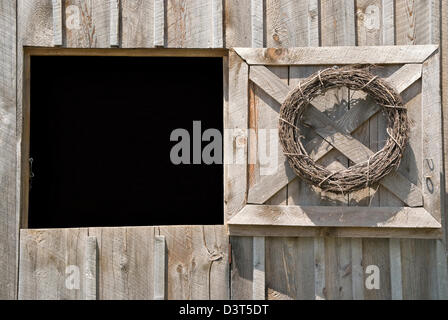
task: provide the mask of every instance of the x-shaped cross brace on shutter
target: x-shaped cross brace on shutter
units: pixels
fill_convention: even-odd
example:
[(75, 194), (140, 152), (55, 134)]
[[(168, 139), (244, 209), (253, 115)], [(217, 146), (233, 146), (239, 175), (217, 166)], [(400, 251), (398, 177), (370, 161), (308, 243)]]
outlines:
[[(379, 111), (380, 107), (372, 103), (367, 106), (356, 106), (351, 109), (339, 120), (335, 123), (311, 104), (308, 107), (308, 122), (314, 127), (315, 131), (323, 140), (321, 146), (313, 155), (316, 161), (335, 148), (354, 163), (367, 161), (374, 152), (354, 138), (350, 134)], [(263, 176), (258, 183), (249, 189), (248, 203), (263, 203), (293, 179), (295, 175), (290, 168), (282, 163), (274, 176)], [(410, 207), (418, 207), (423, 205), (423, 197), (420, 189), (399, 172), (397, 171), (383, 178), (380, 183)], [(264, 66), (250, 66), (249, 79), (256, 84), (279, 103), (282, 104), (284, 100), (292, 88), (280, 80), (277, 76)], [(406, 89), (421, 77), (422, 66), (418, 64), (406, 64), (387, 79), (400, 93)], [(315, 138), (307, 144), (316, 143), (319, 138)], [(270, 185), (270, 190), (265, 188), (265, 184)]]

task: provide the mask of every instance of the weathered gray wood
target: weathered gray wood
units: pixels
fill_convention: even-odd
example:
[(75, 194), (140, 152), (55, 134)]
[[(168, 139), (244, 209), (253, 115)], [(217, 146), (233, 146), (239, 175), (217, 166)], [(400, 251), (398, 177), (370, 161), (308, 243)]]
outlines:
[(355, 239), (351, 239), (351, 262), (352, 284), (352, 292), (354, 300), (364, 300), (364, 281), (363, 258), (363, 250), (362, 239), (358, 238), (353, 238)]
[(17, 299), (17, 284), (19, 224), (19, 212), (16, 207), (17, 170), (16, 161), (17, 150), (16, 129), (16, 105), (17, 101), (16, 82), (17, 59), (16, 54), (17, 33), (16, 26), (16, 1), (0, 1), (0, 28), (1, 32), (0, 43), (0, 161), (0, 299)]
[(134, 228), (126, 227), (121, 228), (89, 228), (89, 235), (97, 238), (99, 251), (98, 264), (98, 300), (131, 300), (135, 299), (144, 300), (152, 300), (154, 297), (154, 275), (153, 271), (154, 227), (138, 227)]
[(52, 0), (53, 8), (53, 43), (54, 46), (60, 46), (63, 44), (62, 41), (62, 0)]
[(402, 285), (402, 279), (401, 250), (400, 239), (389, 239), (390, 265), (391, 290), (391, 298), (394, 300), (403, 300)]
[(325, 239), (321, 237), (316, 237), (314, 240), (314, 262), (315, 266), (314, 270), (315, 286), (315, 300), (322, 300), (326, 299), (326, 292), (325, 288), (326, 284), (326, 264), (325, 259), (326, 255), (325, 248)]
[[(278, 162), (278, 170), (272, 175), (261, 177), (259, 181), (255, 181), (251, 186), (249, 190), (248, 203), (263, 203), (278, 191), (296, 176), (286, 163), (283, 155), (280, 151)], [(250, 70), (250, 79), (265, 91), (270, 96), (276, 99), (279, 104), (283, 101), (292, 88), (285, 85), (274, 73), (263, 66), (252, 66)], [(361, 125), (377, 112), (381, 109), (375, 103), (370, 103), (366, 105), (357, 105), (349, 110), (339, 119), (336, 122), (341, 129), (351, 133), (355, 131)], [(397, 91), (401, 93), (421, 77), (421, 65), (415, 64), (406, 64), (387, 79), (389, 83), (396, 87)], [(318, 160), (330, 152), (333, 148), (331, 145), (320, 137), (316, 137), (307, 144), (308, 150), (315, 160)], [(277, 118), (271, 116), (272, 122), (264, 124), (266, 128), (274, 128), (277, 124)], [(316, 149), (310, 150), (311, 146), (320, 146)]]
[(253, 300), (265, 300), (266, 296), (265, 295), (266, 286), (265, 288), (265, 237), (254, 237), (253, 240), (253, 274)]
[(121, 0), (121, 46), (124, 48), (147, 48), (154, 47), (154, 1), (151, 0), (147, 1)]
[(65, 25), (67, 25), (67, 21), (70, 21), (69, 26), (65, 28), (66, 34), (66, 46), (74, 48), (109, 48), (111, 43), (110, 40), (110, 8), (109, 1), (99, 0), (83, 1), (85, 0), (64, 0), (65, 8)]
[(84, 270), (86, 270), (86, 261), (87, 229), (54, 229), (50, 230), (22, 230), (20, 238), (20, 256), (19, 285), (18, 298), (21, 300), (83, 300), (86, 296), (86, 283)]
[(53, 5), (51, 0), (17, 0), (18, 10), (18, 24), (17, 22), (19, 40), (23, 46), (29, 46), (52, 47), (54, 39), (53, 12)]
[(225, 226), (180, 226), (178, 227), (159, 227), (160, 234), (165, 236), (168, 254), (167, 267), (168, 281), (166, 298), (172, 300), (184, 299), (203, 300), (211, 299), (214, 300), (222, 300), (229, 299), (229, 245), (228, 237), (226, 231)]
[(352, 239), (328, 237), (329, 238), (325, 238), (325, 271), (326, 269), (325, 280), (326, 284), (325, 289), (326, 298), (329, 300), (353, 300), (353, 277), (351, 247)]
[(318, 0), (297, 1), (291, 0), (266, 0), (266, 33), (267, 47), (286, 47), (309, 46), (319, 46), (319, 32), (318, 28), (319, 20), (319, 15)]
[(436, 241), (432, 240), (427, 240), (407, 239), (400, 242), (401, 248), (402, 283), (403, 300), (433, 300), (438, 298), (438, 283), (436, 257)]
[(154, 0), (154, 17), (153, 22), (154, 20), (154, 26), (153, 28), (154, 32), (154, 46), (157, 47), (163, 47), (165, 44), (165, 1), (163, 0)]
[(249, 300), (253, 298), (253, 256), (254, 258), (253, 249), (253, 236), (243, 237), (238, 236), (236, 237), (230, 237), (231, 251), (231, 261), (230, 259), (231, 267), (230, 275), (231, 287), (231, 293), (230, 298), (233, 300)]
[(223, 1), (221, 0), (212, 0), (212, 36), (213, 38), (212, 43), (212, 47), (215, 48), (222, 48), (223, 46)]
[(224, 137), (224, 181), (226, 181), (224, 188), (224, 194), (225, 212), (226, 220), (239, 212), (246, 202), (247, 186), (247, 150), (248, 98), (248, 67), (232, 50), (229, 54), (229, 90), (228, 103), (224, 112), (224, 128), (227, 129), (228, 135)]
[(229, 233), (233, 238), (244, 237), (262, 236), (269, 237), (325, 237), (352, 238), (374, 238), (381, 239), (385, 238), (418, 239), (441, 239), (443, 234), (441, 229), (435, 229), (419, 228), (411, 230), (404, 228), (373, 228), (339, 227), (335, 228), (329, 227), (306, 227), (294, 226), (260, 225), (251, 225), (228, 225)]
[(155, 236), (154, 259), (154, 300), (165, 300), (166, 296), (165, 289), (166, 267), (165, 263), (166, 259), (166, 247), (165, 236)]
[(260, 225), (286, 226), (320, 227), (367, 227), (390, 228), (441, 228), (440, 223), (433, 218), (424, 208), (416, 208), (402, 207), (398, 208), (390, 207), (339, 207), (337, 210), (331, 207), (317, 206), (291, 206), (269, 205), (247, 205), (238, 214), (228, 221), (228, 225)]
[(437, 271), (437, 275), (438, 295), (438, 299), (443, 300), (448, 300), (448, 278), (447, 257), (444, 243), (440, 240), (436, 240), (436, 262), (435, 260)]
[(321, 1), (321, 12), (322, 20), (321, 22), (322, 44), (326, 46), (347, 46), (356, 44), (355, 27), (355, 21), (354, 14), (355, 16), (354, 0), (328, 0), (326, 1)]
[(443, 144), (442, 139), (442, 116), (441, 103), (440, 80), (440, 67), (439, 54), (436, 54), (423, 64), (422, 101), (422, 133), (423, 137), (422, 148), (422, 188), (424, 199), (424, 207), (429, 212), (439, 221), (441, 221), (441, 209), (442, 193), (441, 178), (443, 174), (443, 158), (441, 146)]
[[(437, 50), (437, 46), (433, 45), (424, 45), (420, 46), (389, 46), (367, 47), (336, 47), (280, 48), (254, 48), (233, 48), (249, 65), (325, 65), (370, 64), (395, 64), (422, 63)], [(372, 52), (376, 53), (374, 56)]]
[(438, 18), (434, 20), (433, 12), (434, 12), (433, 8), (438, 8), (438, 1), (430, 0), (421, 1), (409, 0), (397, 0), (395, 5), (396, 35), (396, 43), (399, 45), (405, 44), (410, 45), (418, 44), (437, 43), (439, 38), (434, 39), (435, 28), (438, 29)]
[[(363, 269), (366, 270), (367, 266), (377, 266), (380, 272), (379, 285), (380, 285), (379, 289), (369, 289), (364, 284), (364, 298), (367, 300), (391, 300), (391, 272), (389, 239), (377, 239), (371, 238), (369, 239), (363, 239)], [(365, 275), (366, 280), (367, 275)]]
[(98, 282), (97, 273), (98, 264), (97, 263), (98, 251), (97, 240), (95, 236), (88, 236), (86, 240), (87, 242), (86, 246), (85, 269), (85, 300), (97, 300), (97, 294), (98, 290), (97, 286)]
[(294, 299), (311, 300), (315, 299), (314, 262), (314, 239), (310, 238), (279, 238), (274, 237), (270, 238), (266, 238), (266, 277), (267, 299), (272, 300)]
[(213, 2), (209, 0), (182, 0), (174, 1), (166, 1), (166, 38), (168, 47), (183, 48), (207, 48), (212, 47), (213, 30), (211, 27), (213, 22), (212, 19), (212, 6)]
[[(448, 150), (448, 139), (445, 138), (448, 137), (448, 68), (448, 55), (446, 54), (448, 51), (448, 1), (441, 1), (441, 17), (442, 21), (441, 26), (441, 52), (442, 52), (441, 56), (442, 70), (441, 74), (442, 90), (443, 126), (444, 148), (444, 169), (446, 173), (448, 166), (448, 158), (446, 150)], [(444, 212), (448, 212), (448, 196), (446, 193), (444, 199)], [(448, 230), (448, 219), (444, 218), (444, 230)], [(448, 179), (444, 178), (445, 186), (445, 194), (448, 189)], [(447, 243), (447, 236), (445, 231), (445, 243)]]
[(393, 0), (356, 0), (357, 22), (357, 36), (359, 46), (371, 45), (394, 45), (394, 5)]
[(119, 1), (121, 0), (109, 0), (110, 9), (110, 46), (113, 47), (118, 47), (120, 42), (119, 35), (119, 26), (120, 16)]
[(225, 34), (226, 38), (225, 43), (227, 48), (240, 47), (251, 47), (251, 1), (231, 0), (224, 0), (225, 28)]
[(264, 48), (264, 15), (263, 0), (251, 0), (251, 26), (252, 34), (251, 32), (252, 45), (250, 45), (254, 48)]

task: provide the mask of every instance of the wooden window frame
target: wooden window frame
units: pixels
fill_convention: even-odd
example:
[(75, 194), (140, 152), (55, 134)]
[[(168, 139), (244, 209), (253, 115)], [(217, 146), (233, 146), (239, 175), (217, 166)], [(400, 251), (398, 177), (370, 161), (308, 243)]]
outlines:
[[(277, 49), (273, 48), (233, 48), (229, 54), (229, 102), (226, 108), (224, 129), (240, 130), (224, 147), (225, 165), (225, 212), (229, 233), (234, 236), (289, 236), (310, 237), (323, 236), (356, 237), (417, 238), (441, 238), (443, 234), (442, 225), (442, 201), (444, 194), (443, 182), (442, 121), (440, 78), (440, 56), (438, 46), (434, 45), (416, 46), (342, 47), (316, 47)], [(249, 190), (247, 179), (248, 171), (248, 147), (250, 138), (248, 134), (249, 112), (249, 80), (258, 86), (280, 104), (291, 89), (264, 66), (290, 66), (345, 65), (350, 64), (403, 65), (395, 74), (394, 84), (401, 93), (417, 80), (422, 79), (422, 124), (422, 149), (422, 190), (418, 189), (407, 179), (409, 194), (400, 194), (400, 190), (394, 190), (403, 180), (399, 173), (395, 173), (380, 182), (397, 195), (408, 207), (341, 207), (263, 205), (266, 201), (295, 177), (291, 170), (279, 162), (283, 170), (261, 182), (258, 187)], [(352, 150), (342, 150), (336, 145), (323, 137), (325, 142), (336, 148), (351, 160)], [(368, 149), (356, 140), (352, 139), (358, 147)], [(318, 113), (321, 121), (325, 121), (323, 114)], [(242, 157), (238, 163), (232, 161), (237, 157)], [(346, 134), (343, 138), (350, 140), (351, 136)], [(431, 185), (432, 192), (427, 185), (428, 181)], [(342, 131), (335, 130), (339, 135)]]
[(17, 197), (20, 205), (20, 229), (28, 229), (29, 197), (29, 186), (30, 168), (29, 164), (30, 150), (30, 96), (31, 56), (88, 56), (92, 57), (96, 56), (119, 57), (194, 57), (198, 58), (211, 57), (223, 58), (223, 73), (224, 77), (223, 88), (223, 105), (225, 105), (227, 85), (226, 84), (226, 76), (228, 61), (228, 49), (189, 49), (177, 48), (169, 49), (165, 48), (131, 49), (111, 48), (89, 49), (67, 48), (54, 47), (50, 48), (44, 47), (24, 47), (23, 48), (23, 71), (18, 71), (22, 78), (22, 92), (18, 94), (22, 96), (22, 114), (18, 116), (18, 130), (20, 142), (20, 152), (18, 158), (19, 178), (18, 185), (19, 185)]

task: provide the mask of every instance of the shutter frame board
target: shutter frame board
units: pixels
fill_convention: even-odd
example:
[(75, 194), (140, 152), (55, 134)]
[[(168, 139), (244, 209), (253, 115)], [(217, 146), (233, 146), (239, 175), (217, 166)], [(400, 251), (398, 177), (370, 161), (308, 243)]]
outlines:
[[(308, 236), (330, 235), (344, 237), (361, 237), (416, 238), (438, 239), (443, 235), (440, 214), (442, 190), (439, 179), (434, 179), (436, 194), (429, 194), (416, 185), (399, 171), (379, 182), (404, 203), (403, 207), (341, 207), (340, 213), (335, 207), (274, 206), (264, 205), (268, 200), (296, 177), (289, 166), (284, 155), (279, 155), (278, 169), (280, 173), (262, 177), (255, 183), (249, 186), (247, 179), (249, 160), (246, 139), (243, 156), (246, 160), (246, 166), (225, 161), (227, 172), (240, 172), (231, 179), (225, 175), (225, 185), (238, 185), (238, 192), (230, 192), (232, 198), (225, 198), (225, 212), (229, 233), (233, 236)], [(229, 69), (229, 86), (238, 89), (235, 96), (229, 91), (229, 105), (226, 114), (224, 128), (229, 129), (237, 129), (247, 133), (244, 138), (252, 138), (252, 132), (249, 136), (249, 97), (246, 89), (251, 82), (260, 88), (280, 105), (292, 88), (267, 68), (271, 66), (303, 66), (365, 64), (400, 65), (387, 79), (401, 94), (418, 81), (422, 81), (422, 106), (433, 114), (439, 114), (441, 110), (440, 102), (439, 75), (437, 71), (439, 64), (439, 48), (434, 45), (419, 46), (340, 47), (314, 47), (281, 49), (275, 48), (232, 48), (230, 55), (234, 61), (238, 61), (238, 66)], [(325, 145), (313, 155), (321, 158), (334, 148), (353, 161), (363, 161), (363, 156), (353, 150), (358, 149), (365, 153), (372, 152), (350, 135), (365, 122), (380, 111), (379, 107), (372, 106), (367, 109), (352, 108), (340, 119), (332, 123), (333, 133), (344, 137), (339, 145), (332, 139), (327, 139), (327, 132), (314, 128), (318, 135), (315, 139)], [(327, 126), (333, 121), (326, 117), (316, 108), (312, 108), (317, 121), (323, 121)], [(428, 146), (421, 151), (435, 157), (438, 166), (441, 155)], [(235, 141), (225, 140), (225, 149), (234, 154)], [(435, 132), (431, 129), (427, 136), (435, 134), (438, 142), (441, 138), (440, 125), (435, 125)], [(357, 147), (344, 149), (344, 142), (354, 142)], [(355, 115), (363, 115), (358, 119), (352, 120)], [(431, 119), (428, 115), (426, 123)], [(372, 55), (372, 51), (379, 53)]]

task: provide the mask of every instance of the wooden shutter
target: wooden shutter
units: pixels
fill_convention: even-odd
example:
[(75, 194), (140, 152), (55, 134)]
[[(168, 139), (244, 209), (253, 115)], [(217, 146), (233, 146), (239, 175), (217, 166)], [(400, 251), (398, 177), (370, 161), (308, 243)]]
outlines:
[[(394, 237), (437, 238), (441, 236), (441, 199), (442, 151), (439, 55), (438, 46), (422, 46), (309, 48), (270, 49), (236, 48), (230, 54), (229, 103), (226, 113), (225, 128), (232, 129), (225, 146), (226, 214), (231, 235), (308, 236), (331, 235), (347, 237)], [(302, 79), (323, 68), (350, 64), (374, 64), (377, 75), (387, 80), (401, 93), (406, 105), (411, 122), (410, 141), (400, 168), (382, 180), (377, 188), (369, 188), (347, 195), (338, 195), (322, 192), (300, 181), (290, 168), (279, 144), (277, 167), (273, 174), (262, 175), (258, 142), (266, 137), (260, 135), (261, 129), (276, 130), (280, 106), (289, 92)], [(307, 110), (306, 121), (310, 128), (306, 147), (316, 162), (331, 168), (342, 168), (365, 160), (376, 151), (367, 147), (358, 128), (372, 117), (380, 117), (380, 108), (361, 92), (350, 92), (344, 87), (315, 100)], [(270, 200), (294, 182), (299, 190), (295, 205), (270, 205)], [(379, 121), (376, 134), (378, 149), (386, 138), (386, 121)], [(391, 199), (394, 207), (381, 205), (380, 197)], [(308, 201), (311, 197), (318, 201), (318, 205), (309, 206)], [(327, 204), (338, 204), (336, 208)]]

